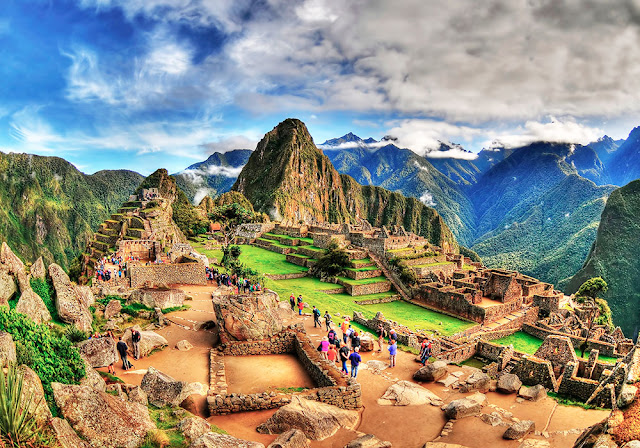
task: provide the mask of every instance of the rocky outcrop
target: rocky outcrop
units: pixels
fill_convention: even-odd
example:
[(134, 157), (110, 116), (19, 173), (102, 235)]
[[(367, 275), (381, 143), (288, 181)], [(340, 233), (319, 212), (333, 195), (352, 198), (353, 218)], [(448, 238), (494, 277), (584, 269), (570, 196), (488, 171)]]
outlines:
[(240, 439), (227, 435), (210, 432), (202, 436), (188, 446), (191, 448), (265, 448), (263, 444), (256, 442), (248, 441)]
[(77, 346), (78, 349), (83, 358), (88, 362), (90, 366), (95, 368), (108, 366), (116, 362), (119, 358), (116, 349), (116, 343), (111, 337), (104, 337), (102, 338), (94, 338), (80, 342)]
[(265, 292), (258, 295), (218, 296), (213, 299), (216, 316), (221, 331), (228, 339), (237, 341), (254, 340), (269, 338), (283, 329), (283, 323), (278, 310), (278, 298), (276, 294), (271, 292)]
[(301, 431), (297, 429), (293, 429), (280, 434), (267, 448), (310, 448), (310, 442), (307, 438), (305, 434)]
[(22, 261), (15, 255), (7, 244), (3, 241), (0, 251), (0, 263), (5, 266), (10, 274), (14, 276), (15, 279), (18, 283), (19, 289), (21, 292), (29, 288), (29, 282), (25, 271), (25, 267)]
[(41, 297), (37, 294), (30, 287), (23, 291), (17, 304), (15, 310), (17, 312), (25, 315), (36, 323), (41, 323), (50, 321), (52, 317), (44, 302)]
[(359, 412), (351, 410), (345, 410), (338, 407), (293, 396), (291, 403), (278, 409), (275, 414), (264, 423), (258, 426), (257, 431), (261, 433), (272, 434), (279, 434), (292, 429), (298, 429), (305, 433), (306, 437), (312, 440), (323, 440), (333, 435), (341, 428), (354, 429), (359, 421)]
[(540, 385), (536, 385), (531, 387), (522, 386), (518, 392), (518, 396), (519, 396), (528, 400), (534, 401), (538, 401), (545, 398), (547, 396), (547, 392), (544, 386)]
[(431, 404), (435, 406), (442, 406), (442, 399), (429, 390), (417, 384), (407, 381), (399, 381), (389, 387), (382, 397), (378, 400), (378, 404), (383, 405), (392, 405), (401, 406), (416, 405)]
[(502, 393), (509, 394), (518, 392), (522, 386), (522, 382), (517, 375), (511, 374), (503, 374), (498, 378), (497, 385), (497, 391)]
[(211, 432), (211, 425), (207, 421), (200, 417), (192, 416), (193, 417), (188, 417), (180, 421), (178, 425), (178, 429), (182, 432), (185, 437), (193, 441), (199, 438), (205, 434)]
[(88, 444), (80, 438), (67, 421), (67, 420), (56, 417), (49, 421), (57, 441), (62, 448), (90, 448), (89, 444)]
[(188, 351), (192, 349), (194, 347), (193, 346), (189, 341), (185, 340), (182, 340), (176, 343), (176, 349), (178, 349), (180, 351)]
[(52, 387), (55, 401), (61, 412), (71, 425), (92, 447), (101, 448), (134, 448), (140, 445), (147, 433), (155, 427), (149, 416), (148, 409), (140, 404), (124, 401), (105, 392), (98, 391), (86, 386), (74, 385), (65, 385), (58, 383), (52, 383)]
[(46, 280), (46, 270), (44, 262), (42, 257), (40, 256), (32, 265), (30, 269), (29, 277), (33, 279), (37, 279)]
[(95, 304), (95, 297), (90, 287), (86, 285), (75, 285), (75, 289), (80, 302), (86, 306), (87, 308)]
[(177, 289), (152, 289), (142, 288), (134, 291), (132, 293), (127, 300), (127, 303), (140, 303), (145, 305), (150, 308), (158, 308), (163, 309), (173, 307), (178, 307), (184, 305), (184, 301), (186, 298), (184, 291)]
[(85, 365), (85, 377), (80, 381), (80, 385), (87, 386), (100, 391), (106, 391), (106, 383), (102, 377), (87, 361), (83, 356), (82, 358)]
[(131, 351), (133, 350), (133, 346), (131, 338), (131, 329), (134, 328), (141, 333), (141, 339), (139, 343), (140, 353), (141, 356), (148, 356), (152, 351), (166, 347), (168, 345), (168, 341), (162, 336), (152, 331), (142, 331), (139, 325), (128, 328), (123, 335), (123, 339)]
[(530, 420), (523, 420), (518, 422), (513, 423), (503, 434), (503, 438), (509, 440), (516, 440), (522, 438), (531, 432), (535, 431), (535, 423)]
[(148, 404), (148, 397), (146, 393), (142, 389), (140, 386), (128, 385), (123, 385), (124, 390), (127, 396), (128, 401), (139, 403), (145, 406), (149, 405)]
[(619, 394), (617, 404), (619, 408), (625, 408), (631, 404), (635, 400), (638, 390), (636, 386), (629, 384), (624, 384)]
[(459, 388), (461, 392), (482, 391), (484, 392), (489, 390), (491, 380), (489, 376), (480, 370), (475, 370), (466, 380), (466, 381), (460, 384)]
[(476, 400), (472, 400), (468, 398), (464, 398), (458, 399), (452, 401), (444, 407), (444, 412), (447, 419), (458, 419), (470, 416), (477, 415), (481, 412), (481, 405)]
[(10, 333), (4, 332), (0, 332), (0, 368), (7, 365), (7, 363), (16, 361), (16, 349), (15, 344)]
[(438, 361), (431, 363), (427, 364), (414, 373), (413, 378), (414, 380), (424, 382), (437, 381), (444, 378), (448, 375), (447, 364), (443, 361)]
[(37, 374), (32, 369), (25, 365), (21, 365), (19, 369), (23, 376), (23, 396), (31, 397), (29, 411), (34, 415), (37, 422), (43, 424), (47, 422), (52, 416), (51, 412), (45, 400), (44, 392), (41, 381)]
[(106, 306), (104, 312), (104, 318), (108, 320), (109, 320), (115, 317), (120, 314), (122, 307), (122, 303), (118, 300), (110, 300)]
[(79, 329), (88, 333), (91, 332), (92, 317), (88, 307), (86, 293), (83, 289), (79, 289), (76, 285), (72, 284), (68, 276), (60, 266), (54, 263), (50, 265), (48, 271), (54, 287), (56, 295), (56, 308), (61, 321), (75, 325)]
[(371, 434), (366, 434), (353, 440), (346, 445), (345, 448), (392, 448), (392, 443), (378, 439), (375, 435)]
[(179, 381), (164, 373), (150, 366), (142, 380), (141, 389), (147, 394), (149, 402), (155, 406), (159, 407), (168, 406), (178, 406), (186, 398), (191, 395), (192, 391), (187, 382)]
[(1, 265), (0, 266), (0, 305), (7, 305), (9, 300), (17, 293), (17, 289), (15, 281), (13, 277), (9, 272), (7, 268)]

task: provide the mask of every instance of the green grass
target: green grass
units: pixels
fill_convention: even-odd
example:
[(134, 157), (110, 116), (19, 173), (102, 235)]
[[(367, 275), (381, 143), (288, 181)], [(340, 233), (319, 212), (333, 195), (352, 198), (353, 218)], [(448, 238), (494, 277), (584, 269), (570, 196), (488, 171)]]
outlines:
[(368, 259), (370, 258), (366, 258), (364, 259), (353, 260), (350, 262), (356, 266), (357, 266), (361, 264), (367, 264), (372, 263), (372, 260)]
[(309, 245), (311, 246), (301, 246), (299, 247), (304, 247), (304, 249), (306, 249), (318, 252), (325, 253), (326, 251), (325, 249), (319, 248), (315, 246)]
[[(512, 335), (492, 341), (493, 342), (504, 346), (512, 344), (515, 350), (533, 355), (544, 341), (524, 332), (517, 332)], [(602, 362), (610, 364), (616, 364), (617, 358), (599, 355), (598, 359)], [(579, 359), (581, 354), (579, 349), (575, 349), (576, 355)], [(585, 352), (585, 358), (588, 358), (590, 352)]]
[(369, 267), (359, 268), (348, 268), (345, 270), (359, 272), (364, 272), (377, 270), (380, 269), (376, 266), (367, 266)]
[(410, 267), (419, 268), (428, 267), (444, 265), (451, 265), (454, 263), (450, 262), (437, 262), (433, 263), (430, 263), (418, 265), (414, 265)]
[(357, 280), (350, 279), (346, 277), (338, 277), (338, 279), (349, 285), (361, 285), (377, 283), (384, 282), (388, 282), (388, 281), (385, 276), (380, 276), (378, 277), (371, 278), (367, 279)]
[(554, 392), (547, 392), (547, 395), (553, 399), (560, 404), (566, 406), (574, 406), (583, 408), (587, 410), (604, 410), (608, 411), (608, 409), (601, 408), (568, 398), (562, 395), (560, 395)]
[(109, 372), (98, 371), (101, 377), (102, 377), (106, 380), (110, 381), (112, 383), (124, 383), (124, 381), (118, 377), (112, 374), (108, 373)]

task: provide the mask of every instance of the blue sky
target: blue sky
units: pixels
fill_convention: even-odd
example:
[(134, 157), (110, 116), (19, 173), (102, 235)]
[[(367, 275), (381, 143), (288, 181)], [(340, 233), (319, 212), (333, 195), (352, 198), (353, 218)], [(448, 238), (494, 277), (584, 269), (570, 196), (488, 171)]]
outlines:
[(640, 1), (634, 0), (557, 2), (550, 0), (425, 1), (297, 0), (2, 0), (0, 8), (0, 150), (62, 156), (89, 174), (101, 169), (128, 168), (147, 174), (161, 166), (176, 172), (216, 151), (254, 147), (259, 138), (287, 116), (303, 119), (317, 143), (352, 131), (362, 137), (393, 135), (405, 146), (425, 155), (441, 140), (459, 143), (473, 152), (490, 145), (518, 146), (539, 139), (585, 143), (606, 134), (623, 139), (640, 120), (640, 55), (639, 36)]

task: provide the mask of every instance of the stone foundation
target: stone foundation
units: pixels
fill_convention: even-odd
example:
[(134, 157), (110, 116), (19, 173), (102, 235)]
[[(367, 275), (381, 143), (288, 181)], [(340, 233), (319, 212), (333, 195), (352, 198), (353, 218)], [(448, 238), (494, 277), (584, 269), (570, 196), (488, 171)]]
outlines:
[(153, 287), (153, 286), (177, 284), (206, 285), (205, 266), (200, 263), (180, 263), (176, 264), (154, 264), (146, 266), (133, 266), (129, 268), (130, 286), (135, 289), (145, 286)]

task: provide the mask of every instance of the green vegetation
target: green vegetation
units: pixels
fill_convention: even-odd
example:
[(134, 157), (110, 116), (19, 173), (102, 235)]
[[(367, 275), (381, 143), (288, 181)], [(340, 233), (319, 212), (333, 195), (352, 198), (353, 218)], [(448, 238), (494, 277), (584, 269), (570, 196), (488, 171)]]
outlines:
[(179, 189), (177, 189), (176, 198), (172, 206), (173, 212), (173, 221), (187, 237), (193, 236), (205, 233), (208, 229), (208, 220), (202, 218), (202, 216), (190, 202), (184, 193)]
[(106, 382), (111, 383), (124, 383), (124, 381), (118, 377), (112, 374), (98, 370), (96, 371), (104, 378)]
[[(181, 431), (178, 428), (178, 423), (186, 417), (191, 416), (191, 414), (178, 407), (174, 408), (167, 407), (158, 408), (149, 404), (149, 413), (152, 420), (156, 424), (157, 430), (150, 431), (140, 448), (162, 448), (166, 447), (181, 448), (188, 446), (187, 442)], [(222, 434), (228, 434), (224, 431), (211, 423), (211, 431)]]
[(11, 363), (6, 374), (3, 369), (0, 369), (0, 441), (4, 441), (12, 445), (22, 446), (35, 438), (36, 420), (30, 409), (32, 405), (33, 395), (23, 394), (24, 376), (14, 363)]
[(66, 328), (65, 335), (72, 343), (77, 343), (85, 340), (89, 337), (85, 332), (72, 325)]
[(56, 306), (54, 300), (54, 290), (52, 285), (48, 279), (30, 278), (30, 285), (33, 291), (41, 297), (47, 309), (51, 315), (54, 322), (61, 324), (64, 324), (59, 318)]
[(332, 240), (328, 245), (326, 253), (318, 258), (317, 262), (314, 266), (314, 271), (324, 275), (333, 276), (344, 271), (350, 264), (349, 255), (344, 249), (340, 248), (338, 243), (336, 241)]
[(563, 406), (571, 406), (580, 407), (587, 410), (609, 410), (595, 406), (579, 401), (574, 400), (566, 397), (555, 392), (549, 391), (547, 395)]
[(389, 281), (383, 276), (359, 280), (354, 280), (349, 278), (338, 276), (340, 277), (336, 277), (341, 281), (346, 284), (353, 285), (359, 285), (370, 284)]
[(77, 350), (66, 337), (53, 334), (45, 324), (36, 324), (25, 316), (5, 308), (0, 308), (0, 330), (11, 334), (16, 345), (17, 357), (18, 364), (25, 364), (35, 371), (41, 380), (47, 401), (51, 408), (55, 406), (52, 393), (51, 382), (59, 382), (65, 384), (77, 384), (85, 375), (84, 364)]
[(286, 394), (297, 393), (302, 392), (309, 389), (306, 387), (279, 387), (275, 389), (279, 392), (281, 392)]

